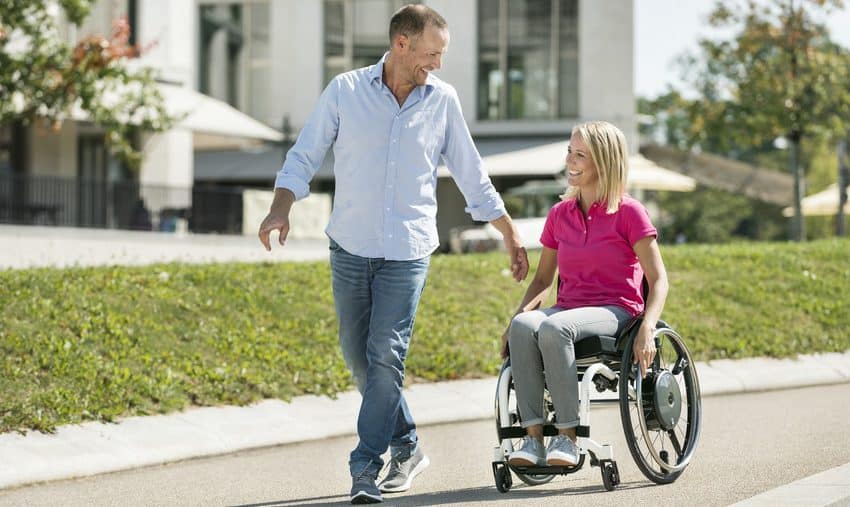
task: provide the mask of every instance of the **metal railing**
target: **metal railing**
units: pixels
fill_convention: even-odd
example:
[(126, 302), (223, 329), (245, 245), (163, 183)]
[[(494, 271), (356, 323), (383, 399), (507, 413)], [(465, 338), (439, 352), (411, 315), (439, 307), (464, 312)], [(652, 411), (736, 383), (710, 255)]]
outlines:
[(190, 188), (149, 185), (141, 185), (136, 182), (109, 182), (48, 176), (0, 174), (0, 223), (20, 225), (46, 225), (72, 227), (174, 231), (185, 225), (190, 232), (240, 234), (242, 227), (243, 200), (241, 187), (203, 185)]

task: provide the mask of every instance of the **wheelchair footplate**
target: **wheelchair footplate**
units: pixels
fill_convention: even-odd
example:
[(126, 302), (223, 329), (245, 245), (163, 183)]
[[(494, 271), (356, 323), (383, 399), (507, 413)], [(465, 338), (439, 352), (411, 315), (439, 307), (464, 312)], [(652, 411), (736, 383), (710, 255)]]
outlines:
[[(618, 468), (616, 462), (612, 459), (598, 459), (595, 453), (589, 449), (580, 453), (578, 462), (574, 465), (516, 466), (507, 462), (507, 456), (503, 447), (494, 447), (494, 459), (492, 466), (497, 488), (502, 493), (508, 492), (512, 486), (511, 472), (528, 485), (533, 486), (547, 483), (559, 475), (567, 475), (580, 471), (589, 455), (591, 465), (600, 467), (603, 483), (606, 490), (611, 491), (620, 483)], [(588, 439), (582, 439), (585, 444), (591, 443), (594, 447), (598, 447), (603, 453), (610, 456), (611, 449), (609, 445), (601, 446)]]

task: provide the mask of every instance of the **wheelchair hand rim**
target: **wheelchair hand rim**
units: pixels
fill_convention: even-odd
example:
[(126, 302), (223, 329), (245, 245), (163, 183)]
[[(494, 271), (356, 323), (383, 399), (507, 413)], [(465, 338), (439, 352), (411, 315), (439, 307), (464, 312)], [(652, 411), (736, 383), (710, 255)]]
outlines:
[[(654, 446), (650, 444), (651, 440), (643, 408), (642, 397), (642, 382), (638, 380), (640, 375), (639, 365), (633, 364), (629, 367), (634, 371), (635, 379), (635, 403), (638, 414), (638, 420), (642, 435), (647, 444), (646, 446), (655, 462), (668, 473), (673, 473), (685, 470), (693, 456), (698, 438), (699, 421), (692, 421), (697, 425), (693, 435), (693, 442), (689, 445), (686, 454), (674, 465), (666, 463)], [(676, 332), (668, 328), (660, 328), (655, 331), (653, 337), (656, 341), (663, 335), (669, 335), (680, 347), (679, 352), (685, 355), (691, 368), (694, 364), (686, 347), (682, 346), (683, 340)], [(699, 398), (699, 386), (695, 373), (693, 377), (695, 395)], [(697, 409), (697, 419), (700, 413)]]

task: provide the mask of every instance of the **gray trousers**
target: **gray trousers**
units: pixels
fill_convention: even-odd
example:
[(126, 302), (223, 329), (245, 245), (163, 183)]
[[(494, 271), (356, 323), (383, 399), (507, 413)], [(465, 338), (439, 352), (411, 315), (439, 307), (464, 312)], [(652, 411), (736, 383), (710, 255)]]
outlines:
[(588, 336), (602, 335), (615, 336), (632, 317), (624, 308), (617, 306), (575, 308), (567, 310), (555, 307), (521, 313), (512, 320), (509, 333), (509, 348), (517, 402), (523, 428), (544, 423), (544, 376), (556, 413), (555, 427), (561, 429), (579, 426), (578, 408), (579, 404), (578, 379), (574, 348), (574, 343)]

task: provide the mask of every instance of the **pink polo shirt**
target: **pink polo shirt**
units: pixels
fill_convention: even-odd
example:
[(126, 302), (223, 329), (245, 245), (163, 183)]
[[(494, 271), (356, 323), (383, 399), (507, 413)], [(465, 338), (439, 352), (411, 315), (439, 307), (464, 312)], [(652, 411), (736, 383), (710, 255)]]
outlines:
[(625, 308), (634, 316), (643, 311), (644, 303), (641, 288), (643, 273), (633, 246), (639, 239), (657, 235), (645, 207), (638, 201), (625, 194), (617, 212), (608, 215), (605, 206), (594, 202), (585, 218), (575, 198), (563, 201), (553, 206), (548, 214), (540, 240), (543, 246), (557, 250), (558, 268), (561, 282), (557, 297), (556, 306), (568, 309), (580, 307), (616, 305)]

